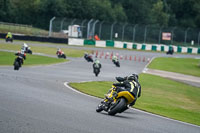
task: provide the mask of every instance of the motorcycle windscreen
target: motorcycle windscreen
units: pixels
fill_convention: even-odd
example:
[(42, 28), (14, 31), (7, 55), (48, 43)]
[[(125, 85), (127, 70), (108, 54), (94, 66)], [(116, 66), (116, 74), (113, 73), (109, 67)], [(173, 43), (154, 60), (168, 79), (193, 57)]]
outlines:
[(117, 98), (122, 97), (126, 98), (127, 102), (127, 104), (128, 104), (132, 103), (135, 99), (135, 98), (130, 92), (126, 91), (121, 91), (123, 92), (119, 92)]

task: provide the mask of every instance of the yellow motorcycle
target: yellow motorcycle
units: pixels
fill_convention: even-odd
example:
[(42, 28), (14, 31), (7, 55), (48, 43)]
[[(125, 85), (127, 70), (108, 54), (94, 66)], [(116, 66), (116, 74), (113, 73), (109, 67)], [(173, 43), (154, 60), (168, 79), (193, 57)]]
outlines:
[(128, 105), (134, 101), (135, 99), (135, 97), (128, 91), (122, 91), (117, 93), (117, 87), (113, 85), (112, 86), (112, 87), (105, 96), (105, 97), (97, 107), (96, 110), (96, 112), (100, 112), (104, 110), (104, 111), (108, 112), (109, 115), (115, 115), (117, 113), (121, 113), (127, 109), (127, 105)]

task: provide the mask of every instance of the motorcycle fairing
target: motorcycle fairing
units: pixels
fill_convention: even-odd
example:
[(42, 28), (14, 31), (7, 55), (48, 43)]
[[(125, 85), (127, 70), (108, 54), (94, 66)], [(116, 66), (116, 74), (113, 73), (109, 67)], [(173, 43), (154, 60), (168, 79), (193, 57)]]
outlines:
[(132, 103), (135, 99), (135, 98), (130, 92), (126, 91), (123, 91), (119, 92), (116, 98), (117, 99), (121, 97), (123, 97), (127, 100), (127, 104), (128, 104)]

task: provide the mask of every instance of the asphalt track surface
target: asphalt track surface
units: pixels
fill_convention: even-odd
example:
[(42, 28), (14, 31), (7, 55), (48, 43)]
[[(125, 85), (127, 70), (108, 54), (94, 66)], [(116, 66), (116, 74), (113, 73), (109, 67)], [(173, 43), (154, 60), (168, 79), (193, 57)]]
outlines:
[[(200, 133), (200, 127), (198, 126), (169, 119), (134, 109), (130, 109), (122, 113), (115, 116), (109, 116), (106, 112), (98, 113), (95, 110), (101, 99), (96, 98), (79, 93), (66, 86), (66, 82), (98, 81), (114, 81), (114, 77), (119, 76), (125, 76), (134, 73), (141, 73), (147, 64), (147, 61), (143, 62), (126, 60), (120, 60), (121, 66), (120, 68), (115, 67), (112, 63), (110, 59), (100, 59), (102, 65), (101, 74), (96, 78), (92, 72), (92, 64), (87, 62), (82, 58), (70, 58), (70, 62), (52, 65), (44, 66), (23, 67), (18, 71), (14, 71), (12, 66), (6, 66), (0, 67), (0, 133), (106, 133), (119, 133), (123, 132), (126, 133), (130, 132), (141, 133)], [(121, 53), (119, 54), (138, 56), (149, 58), (160, 56), (167, 56), (161, 53), (120, 50), (106, 49), (106, 51), (110, 51)], [(199, 55), (187, 55), (175, 54), (176, 57), (184, 57), (199, 58)], [(74, 47), (81, 49), (86, 47)], [(57, 45), (50, 45), (53, 47), (57, 47)], [(96, 48), (87, 48), (90, 49), (96, 50)], [(62, 47), (70, 47), (68, 46), (62, 45)], [(33, 43), (32, 45), (39, 45)]]

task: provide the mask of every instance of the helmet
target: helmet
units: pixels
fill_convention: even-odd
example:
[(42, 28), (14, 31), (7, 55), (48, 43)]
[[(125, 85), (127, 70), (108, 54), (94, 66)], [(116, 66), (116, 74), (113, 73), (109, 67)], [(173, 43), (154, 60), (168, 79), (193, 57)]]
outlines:
[(24, 48), (25, 47), (27, 47), (29, 46), (25, 43), (23, 43)]
[(24, 54), (24, 50), (22, 48), (21, 50), (21, 54)]
[(97, 59), (95, 59), (95, 63), (99, 64), (101, 62)]
[(133, 74), (129, 76), (127, 76), (129, 77), (126, 79), (131, 80), (137, 81), (138, 79), (138, 75), (137, 74)]

